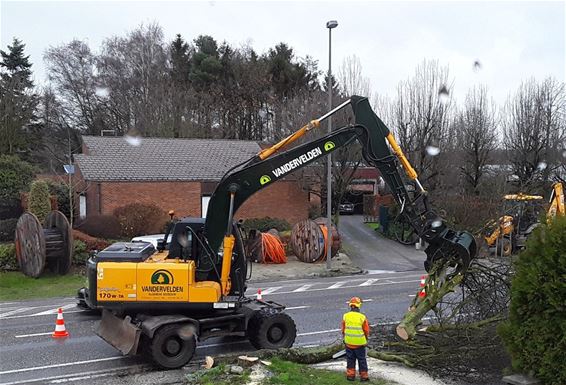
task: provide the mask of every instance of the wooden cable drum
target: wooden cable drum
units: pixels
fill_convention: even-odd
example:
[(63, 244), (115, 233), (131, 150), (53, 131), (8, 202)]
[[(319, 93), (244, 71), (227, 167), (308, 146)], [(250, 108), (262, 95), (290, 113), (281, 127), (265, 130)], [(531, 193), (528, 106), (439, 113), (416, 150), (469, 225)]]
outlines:
[[(326, 225), (318, 223), (312, 220), (307, 219), (299, 222), (292, 228), (290, 242), (292, 250), (298, 259), (304, 262), (312, 263), (326, 259), (325, 251), (326, 233)], [(331, 255), (336, 256), (340, 246), (338, 233), (335, 227), (332, 225), (332, 234), (333, 240), (331, 248)], [(338, 243), (335, 242), (335, 235), (338, 239)]]
[[(339, 251), (341, 247), (341, 237), (338, 231), (338, 230), (334, 224), (332, 224), (331, 229), (332, 234), (331, 243), (331, 256), (334, 258)], [(327, 218), (324, 218), (320, 217), (314, 220), (319, 226), (323, 226), (326, 230), (327, 220)]]
[[(267, 233), (263, 233), (257, 230), (252, 230), (249, 232), (247, 241), (245, 245), (247, 255), (253, 262), (262, 263), (272, 263), (281, 264), (287, 262), (284, 246), (281, 240), (279, 233), (276, 229), (270, 229)], [(266, 237), (272, 237), (269, 241)]]
[(71, 228), (67, 219), (60, 211), (51, 211), (46, 218), (44, 229), (36, 216), (29, 212), (24, 213), (19, 219), (16, 226), (16, 233), (15, 242), (17, 259), (21, 270), (24, 274), (35, 278), (40, 276), (46, 265), (54, 272), (60, 274), (66, 274), (70, 269), (73, 251), (73, 240)]

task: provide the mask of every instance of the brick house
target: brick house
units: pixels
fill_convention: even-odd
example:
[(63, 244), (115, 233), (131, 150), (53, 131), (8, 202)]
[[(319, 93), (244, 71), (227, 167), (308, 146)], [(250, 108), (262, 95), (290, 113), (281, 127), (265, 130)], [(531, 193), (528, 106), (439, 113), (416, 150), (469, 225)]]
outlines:
[[(261, 150), (257, 142), (235, 140), (144, 138), (137, 146), (131, 145), (121, 137), (83, 136), (82, 154), (75, 155), (75, 182), (79, 193), (77, 214), (79, 221), (91, 215), (111, 215), (116, 208), (135, 202), (155, 204), (165, 211), (174, 210), (178, 217), (189, 216), (198, 217), (205, 216), (209, 198), (223, 175), (232, 167), (248, 159)], [(238, 219), (269, 217), (282, 218), (293, 224), (308, 217), (309, 201), (308, 192), (302, 190), (299, 184), (293, 179), (285, 179), (274, 183), (252, 196), (234, 215)]]

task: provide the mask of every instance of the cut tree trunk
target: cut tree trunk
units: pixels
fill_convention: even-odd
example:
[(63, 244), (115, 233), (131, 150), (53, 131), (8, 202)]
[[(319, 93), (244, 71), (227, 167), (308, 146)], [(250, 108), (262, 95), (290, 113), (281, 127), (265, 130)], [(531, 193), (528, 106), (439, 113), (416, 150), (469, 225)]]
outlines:
[(438, 303), (442, 301), (443, 297), (452, 292), (462, 282), (464, 275), (460, 272), (452, 275), (447, 273), (448, 266), (439, 266), (433, 268), (426, 280), (424, 288), (425, 294), (424, 296), (419, 295), (421, 292), (416, 296), (413, 302), (396, 329), (397, 335), (404, 340), (411, 340), (416, 334), (418, 325), (422, 322), (422, 318), (431, 310), (435, 308)]

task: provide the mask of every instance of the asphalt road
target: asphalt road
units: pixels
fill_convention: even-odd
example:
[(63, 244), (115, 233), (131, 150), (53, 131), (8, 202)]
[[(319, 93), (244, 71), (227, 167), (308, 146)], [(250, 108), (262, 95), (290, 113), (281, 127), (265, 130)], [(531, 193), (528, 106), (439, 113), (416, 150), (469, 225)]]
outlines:
[[(175, 371), (165, 372), (157, 371), (140, 358), (124, 357), (94, 334), (94, 328), (100, 316), (75, 308), (73, 298), (65, 298), (28, 302), (0, 303), (0, 385), (32, 383), (120, 384), (129, 383), (133, 378), (123, 376), (150, 371), (152, 375), (159, 377), (176, 376)], [(312, 346), (332, 342), (340, 338), (339, 329), (341, 315), (347, 310), (346, 301), (354, 295), (362, 297), (365, 302), (363, 308), (371, 323), (393, 322), (399, 320), (418, 289), (421, 271), (386, 273), (357, 276), (261, 283), (249, 288), (249, 296), (256, 292), (260, 284), (265, 299), (271, 299), (287, 306), (287, 311), (297, 323), (298, 335), (294, 346)], [(199, 343), (193, 363), (197, 363), (206, 355), (217, 355), (223, 353), (253, 351), (253, 347), (245, 339), (207, 339)], [(56, 318), (56, 308), (64, 306), (65, 323), (71, 337), (61, 340), (51, 338)], [(154, 377), (152, 383), (160, 383)]]
[(423, 264), (426, 259), (426, 254), (421, 250), (416, 250), (414, 246), (406, 246), (387, 238), (383, 237), (363, 223), (363, 216), (359, 215), (341, 215), (339, 225), (339, 230), (343, 243), (343, 248), (353, 262), (362, 269), (380, 271), (405, 271), (424, 270)]

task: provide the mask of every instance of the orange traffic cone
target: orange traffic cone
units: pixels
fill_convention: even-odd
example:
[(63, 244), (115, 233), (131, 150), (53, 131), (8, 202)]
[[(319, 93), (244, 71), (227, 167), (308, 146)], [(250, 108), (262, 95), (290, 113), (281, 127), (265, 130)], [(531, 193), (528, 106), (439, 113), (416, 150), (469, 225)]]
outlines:
[(423, 298), (426, 297), (426, 292), (425, 288), (426, 284), (426, 277), (424, 274), (422, 277), (421, 275), (420, 285), (421, 289), (419, 293), (419, 298)]
[(262, 300), (262, 294), (261, 289), (262, 288), (258, 289), (257, 296), (257, 300)]
[(64, 322), (62, 308), (59, 308), (58, 311), (55, 330), (52, 335), (52, 337), (57, 338), (65, 337), (69, 336), (69, 334), (66, 330)]

